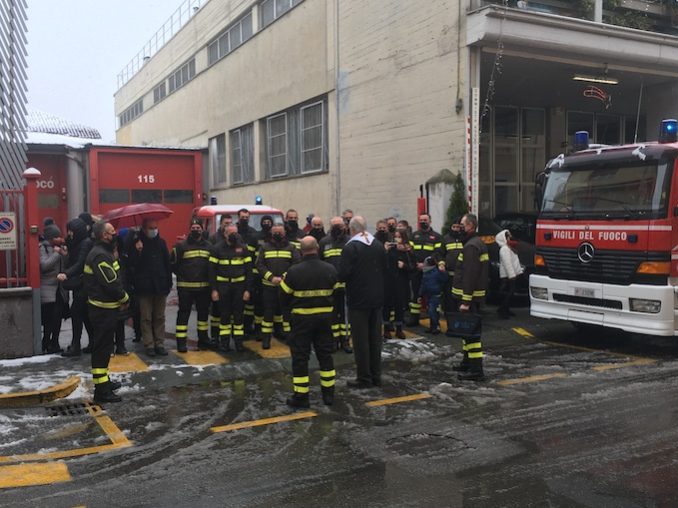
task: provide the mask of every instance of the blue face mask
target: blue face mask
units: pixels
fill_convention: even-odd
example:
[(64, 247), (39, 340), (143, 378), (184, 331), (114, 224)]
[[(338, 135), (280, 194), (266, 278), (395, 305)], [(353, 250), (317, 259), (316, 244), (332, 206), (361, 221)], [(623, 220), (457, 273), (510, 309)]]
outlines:
[(155, 229), (147, 229), (146, 231), (146, 235), (150, 238), (154, 238), (158, 236), (158, 230), (157, 228)]

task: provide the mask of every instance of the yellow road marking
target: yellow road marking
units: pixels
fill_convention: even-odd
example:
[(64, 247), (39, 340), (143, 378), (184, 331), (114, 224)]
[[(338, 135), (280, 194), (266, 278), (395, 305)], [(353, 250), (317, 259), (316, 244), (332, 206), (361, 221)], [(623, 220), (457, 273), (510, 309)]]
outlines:
[(569, 375), (565, 373), (553, 373), (549, 374), (537, 375), (520, 378), (503, 380), (498, 382), (499, 385), (506, 386), (536, 382), (558, 378), (564, 378)]
[(145, 372), (149, 370), (148, 365), (142, 360), (139, 357), (136, 353), (130, 353), (127, 355), (116, 355), (111, 358), (109, 364), (109, 371), (118, 373), (127, 372)]
[(66, 464), (62, 462), (55, 463), (33, 464), (25, 464), (0, 467), (0, 489), (7, 488), (22, 487), (40, 485), (46, 485), (63, 482), (71, 481), (72, 479)]
[(318, 413), (311, 411), (301, 412), (287, 415), (243, 422), (228, 425), (212, 427), (210, 430), (215, 433), (237, 430), (259, 426), (269, 425), (271, 424), (310, 418), (318, 416)]
[(379, 400), (372, 401), (364, 403), (367, 407), (376, 407), (418, 400), (430, 398), (432, 394), (426, 393), (420, 393), (411, 395)]
[(90, 414), (110, 440), (111, 444), (60, 451), (6, 456), (0, 456), (0, 463), (29, 462), (68, 458), (100, 453), (113, 450), (132, 446), (132, 444), (124, 434), (111, 419), (103, 411), (98, 405), (92, 405), (87, 408)]
[(516, 327), (511, 329), (523, 337), (534, 338), (534, 337), (530, 332), (523, 328), (519, 327)]
[(276, 359), (283, 358), (289, 358), (291, 355), (289, 346), (281, 342), (274, 338), (271, 338), (271, 347), (267, 350), (263, 349), (262, 342), (254, 340), (249, 340), (244, 342), (244, 346), (264, 358)]
[(620, 363), (610, 364), (605, 364), (599, 365), (592, 367), (592, 370), (599, 372), (601, 372), (623, 368), (634, 366), (647, 365), (656, 363), (656, 361), (652, 359), (643, 358), (639, 358), (632, 361)]
[(213, 351), (189, 351), (185, 353), (181, 353), (176, 351), (172, 351), (186, 363), (193, 366), (216, 365), (224, 364), (229, 362), (228, 359)]
[(76, 376), (71, 376), (63, 382), (41, 390), (37, 390), (22, 392), (12, 392), (0, 394), (0, 407), (8, 408), (11, 407), (20, 407), (31, 406), (52, 401), (58, 398), (66, 397), (76, 389), (80, 382), (80, 377)]

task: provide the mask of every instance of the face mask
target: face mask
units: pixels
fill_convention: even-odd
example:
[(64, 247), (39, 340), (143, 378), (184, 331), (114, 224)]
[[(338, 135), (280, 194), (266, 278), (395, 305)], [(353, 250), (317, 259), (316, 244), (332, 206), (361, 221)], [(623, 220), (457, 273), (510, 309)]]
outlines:
[(295, 220), (291, 220), (287, 221), (287, 226), (290, 230), (294, 231), (298, 229), (298, 222)]
[(458, 239), (462, 237), (462, 231), (451, 230), (451, 237), (455, 239)]
[(331, 235), (335, 238), (342, 236), (344, 230), (342, 226), (336, 225), (331, 227)]
[(191, 238), (195, 240), (196, 240), (200, 239), (202, 235), (201, 231), (193, 230), (192, 230), (190, 234)]
[(283, 237), (284, 236), (280, 233), (276, 233), (272, 235), (273, 239), (277, 242), (278, 242), (282, 241)]
[(154, 238), (158, 236), (158, 230), (157, 228), (155, 229), (150, 229), (146, 230), (146, 235), (150, 238)]
[(388, 227), (388, 231), (391, 233), (395, 233), (396, 229), (396, 226), (394, 225), (389, 225)]
[(384, 231), (378, 231), (375, 235), (376, 239), (383, 243), (387, 241), (388, 239), (388, 232)]
[(314, 229), (311, 230), (309, 234), (318, 240), (322, 239), (325, 235), (323, 230), (314, 228)]
[(397, 237), (396, 236), (395, 241), (397, 244), (401, 244), (402, 243), (402, 239), (401, 237)]
[(350, 222), (350, 218), (345, 218), (343, 219), (345, 224), (348, 226)]
[(231, 244), (235, 244), (237, 242), (238, 236), (238, 235), (234, 233), (230, 233), (227, 238), (229, 243)]
[(428, 230), (429, 228), (429, 227), (428, 223), (424, 222), (420, 222), (420, 229), (424, 231)]
[(272, 226), (273, 225), (266, 222), (261, 225), (262, 231), (267, 232), (271, 230)]

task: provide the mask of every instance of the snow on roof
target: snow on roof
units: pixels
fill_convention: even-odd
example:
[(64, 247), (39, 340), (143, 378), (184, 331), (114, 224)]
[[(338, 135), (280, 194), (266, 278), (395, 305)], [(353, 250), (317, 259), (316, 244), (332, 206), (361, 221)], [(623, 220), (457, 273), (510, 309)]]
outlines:
[(26, 132), (26, 144), (55, 145), (64, 146), (68, 148), (77, 149), (83, 149), (87, 144), (100, 145), (109, 145), (109, 143), (105, 143), (102, 139), (94, 139), (82, 138), (64, 135), (39, 132)]
[(73, 122), (45, 112), (37, 110), (29, 109), (26, 120), (27, 126), (27, 133), (36, 133), (53, 134), (75, 138), (83, 138), (88, 140), (97, 139), (101, 140), (101, 135), (97, 129)]

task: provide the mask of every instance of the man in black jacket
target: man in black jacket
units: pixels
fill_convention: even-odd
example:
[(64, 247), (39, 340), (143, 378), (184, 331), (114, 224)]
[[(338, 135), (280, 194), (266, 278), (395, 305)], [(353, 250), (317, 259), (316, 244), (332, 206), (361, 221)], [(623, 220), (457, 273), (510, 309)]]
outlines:
[(282, 290), (281, 299), (284, 306), (290, 309), (291, 333), (289, 343), (292, 356), (293, 396), (287, 399), (287, 404), (296, 408), (309, 408), (310, 381), (308, 363), (312, 346), (315, 351), (320, 368), (320, 378), (323, 403), (332, 406), (334, 399), (335, 373), (332, 354), (333, 349), (332, 326), (333, 294), (337, 279), (337, 273), (335, 267), (318, 259), (318, 243), (314, 237), (308, 236), (301, 239), (301, 253), (303, 257), (301, 262), (290, 267), (280, 285)]
[(351, 237), (342, 251), (339, 280), (346, 282), (346, 294), (357, 372), (356, 381), (348, 381), (347, 385), (352, 388), (362, 389), (381, 385), (381, 360), (382, 338), (381, 334), (382, 316), (382, 309), (384, 298), (384, 276), (386, 264), (386, 257), (384, 245), (367, 232), (365, 219), (358, 215), (351, 219), (349, 226)]
[(166, 356), (167, 352), (164, 347), (165, 333), (165, 317), (166, 299), (172, 285), (171, 271), (169, 253), (165, 241), (159, 236), (157, 220), (145, 220), (142, 225), (141, 233), (128, 252), (128, 263), (132, 268), (135, 292), (139, 299), (142, 333), (145, 351), (148, 356)]

